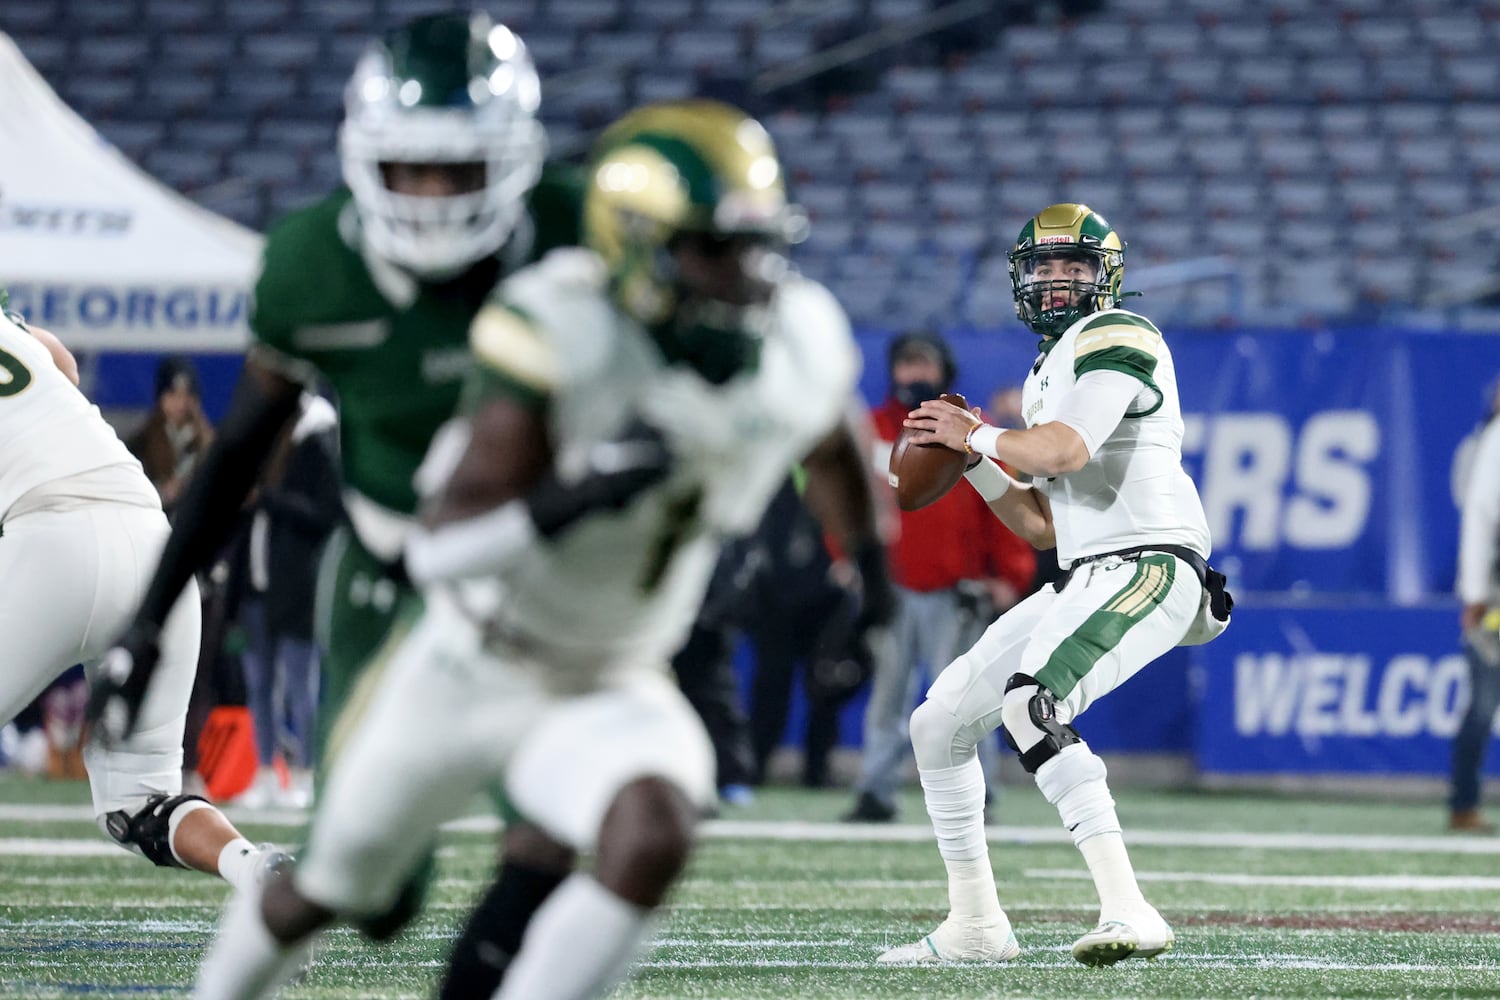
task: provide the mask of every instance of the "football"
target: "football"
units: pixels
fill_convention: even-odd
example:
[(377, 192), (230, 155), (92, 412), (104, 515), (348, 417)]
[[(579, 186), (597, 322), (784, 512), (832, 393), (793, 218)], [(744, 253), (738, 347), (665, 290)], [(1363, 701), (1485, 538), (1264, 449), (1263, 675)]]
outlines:
[[(939, 444), (918, 444), (913, 441), (914, 431), (903, 427), (894, 443), (889, 464), (889, 479), (896, 491), (898, 505), (902, 511), (913, 512), (934, 503), (948, 492), (964, 474), (968, 459), (963, 453)], [(969, 406), (963, 395), (944, 393), (938, 398), (967, 410)]]

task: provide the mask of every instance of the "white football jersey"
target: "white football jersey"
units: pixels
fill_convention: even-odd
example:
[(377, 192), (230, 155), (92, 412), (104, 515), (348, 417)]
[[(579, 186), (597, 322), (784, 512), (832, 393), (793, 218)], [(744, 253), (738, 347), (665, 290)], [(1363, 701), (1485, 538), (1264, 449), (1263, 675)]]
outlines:
[(601, 665), (666, 660), (683, 641), (698, 610), (723, 540), (755, 529), (771, 497), (801, 458), (845, 417), (861, 366), (847, 318), (825, 287), (799, 276), (788, 277), (776, 292), (758, 366), (715, 387), (683, 365), (669, 365), (645, 330), (614, 307), (606, 296), (607, 275), (602, 261), (590, 251), (567, 248), (512, 276), (499, 291), (505, 306), (490, 305), (476, 318), (472, 337), (477, 357), (488, 369), (545, 394), (558, 471), (565, 477), (590, 445), (609, 440), (637, 416), (664, 430), (674, 456), (673, 470), (663, 482), (639, 495), (624, 511), (591, 514), (550, 541), (540, 539), (506, 572), (497, 626), (557, 652)]
[(133, 466), (147, 495), (156, 495), (137, 462), (98, 410), (56, 366), (47, 347), (0, 313), (0, 441), (5, 442), (0, 454), (0, 520), (20, 497), (38, 486), (96, 469), (123, 464)]
[(1082, 317), (1048, 345), (1023, 385), (1023, 408), (1028, 427), (1055, 420), (1061, 399), (1071, 392), (1079, 375), (1092, 370), (1120, 370), (1141, 380), (1144, 385), (1121, 421), (1083, 468), (1070, 474), (1035, 481), (1051, 502), (1060, 564), (1085, 556), (1151, 543), (1184, 545), (1208, 557), (1212, 540), (1197, 489), (1180, 464), (1184, 429), (1172, 356), (1159, 330), (1145, 318), (1119, 308)]

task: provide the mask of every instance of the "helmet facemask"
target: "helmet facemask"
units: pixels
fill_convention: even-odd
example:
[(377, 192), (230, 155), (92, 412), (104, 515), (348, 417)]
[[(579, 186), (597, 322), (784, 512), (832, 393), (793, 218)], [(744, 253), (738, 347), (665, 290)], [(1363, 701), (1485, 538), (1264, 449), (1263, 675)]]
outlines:
[(669, 361), (686, 363), (710, 383), (720, 384), (757, 364), (777, 288), (789, 271), (785, 248), (806, 233), (806, 215), (786, 201), (780, 166), (766, 130), (741, 111), (709, 100), (652, 104), (630, 113), (605, 132), (598, 145), (585, 202), (585, 244), (600, 254), (609, 269), (612, 295), (625, 312), (647, 329)]
[(675, 306), (666, 322), (657, 327), (657, 335), (671, 342), (671, 351), (684, 359), (708, 381), (718, 385), (742, 370), (754, 367), (769, 320), (769, 306), (788, 265), (783, 242), (762, 232), (729, 234), (684, 229), (669, 237), (657, 258), (657, 284), (670, 289)]
[[(486, 27), (494, 59), (486, 74), (474, 75), (456, 99), (445, 105), (423, 103), (421, 80), (394, 69), (390, 48), (377, 46), (361, 59), (346, 92), (346, 115), (338, 136), (344, 178), (354, 196), (366, 245), (372, 253), (426, 280), (445, 280), (497, 251), (506, 243), (525, 209), (526, 196), (539, 177), (546, 149), (544, 130), (536, 118), (540, 89), (535, 71), (521, 41), (499, 24)], [(421, 194), (392, 189), (390, 181), (398, 165), (422, 166), (438, 171), (449, 166), (452, 184), (428, 186)]]
[(1119, 299), (1111, 285), (1105, 251), (1074, 246), (1062, 251), (1044, 247), (1013, 253), (1009, 261), (1018, 317), (1029, 327), (1043, 336), (1057, 337), (1082, 316), (1115, 306)]

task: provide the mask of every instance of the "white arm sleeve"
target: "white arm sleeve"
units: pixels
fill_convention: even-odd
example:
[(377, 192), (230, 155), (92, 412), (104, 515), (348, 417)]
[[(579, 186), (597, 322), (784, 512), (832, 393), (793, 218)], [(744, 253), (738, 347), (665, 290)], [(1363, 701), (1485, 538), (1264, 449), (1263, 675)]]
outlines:
[(1080, 435), (1091, 457), (1118, 425), (1132, 402), (1146, 386), (1137, 378), (1122, 372), (1107, 370), (1094, 370), (1083, 374), (1060, 403), (1055, 420), (1067, 425)]
[(506, 568), (515, 557), (536, 539), (536, 530), (524, 502), (514, 500), (474, 517), (442, 525), (434, 529), (419, 528), (408, 537), (405, 548), (404, 563), (409, 577), (417, 586), (495, 574)]
[(1463, 497), (1460, 537), (1458, 589), (1459, 597), (1467, 604), (1488, 602), (1491, 598), (1500, 528), (1500, 420), (1492, 420), (1483, 432), (1474, 451), (1471, 470)]

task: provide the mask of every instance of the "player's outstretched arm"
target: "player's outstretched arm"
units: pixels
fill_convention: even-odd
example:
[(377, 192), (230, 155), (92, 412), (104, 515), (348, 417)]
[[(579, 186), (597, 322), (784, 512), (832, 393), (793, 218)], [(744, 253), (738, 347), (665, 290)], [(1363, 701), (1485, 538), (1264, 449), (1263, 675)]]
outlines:
[(130, 627), (106, 656), (100, 682), (94, 686), (88, 712), (92, 721), (103, 721), (106, 735), (118, 739), (129, 734), (156, 665), (158, 635), (167, 616), (192, 574), (209, 563), (223, 544), (283, 425), (296, 412), (302, 385), (250, 355), (227, 414), (177, 508), (173, 528), (144, 599)]
[(553, 538), (593, 511), (624, 508), (641, 491), (660, 481), (670, 469), (671, 457), (660, 431), (636, 420), (613, 438), (590, 447), (576, 476), (561, 478), (556, 471), (542, 411), (506, 395), (487, 400), (467, 419), (459, 418), (441, 431), (417, 476), (440, 489), (424, 510), (423, 527), (408, 539), (403, 560), (408, 574), (419, 585), (499, 572), (538, 538)]

